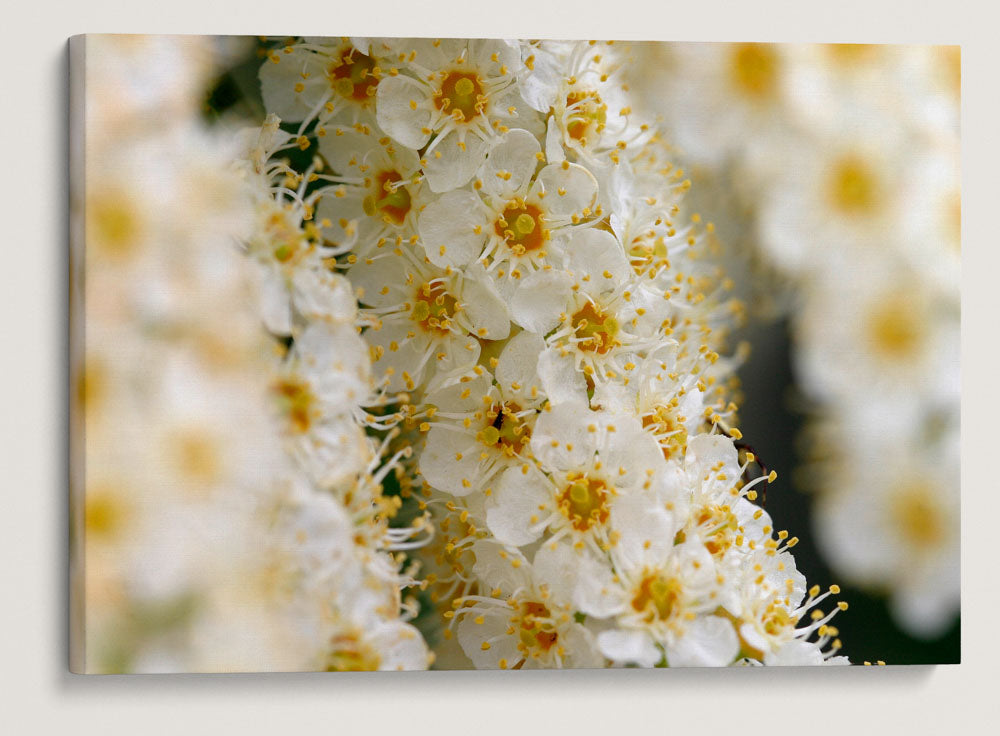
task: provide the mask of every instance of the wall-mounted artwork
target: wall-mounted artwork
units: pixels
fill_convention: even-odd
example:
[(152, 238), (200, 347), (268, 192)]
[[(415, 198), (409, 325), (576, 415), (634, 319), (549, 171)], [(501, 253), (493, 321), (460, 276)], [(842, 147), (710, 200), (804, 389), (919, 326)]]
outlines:
[(89, 673), (495, 669), (946, 663), (959, 661), (960, 56), (958, 47), (314, 37), (97, 36), (71, 40), (71, 667)]

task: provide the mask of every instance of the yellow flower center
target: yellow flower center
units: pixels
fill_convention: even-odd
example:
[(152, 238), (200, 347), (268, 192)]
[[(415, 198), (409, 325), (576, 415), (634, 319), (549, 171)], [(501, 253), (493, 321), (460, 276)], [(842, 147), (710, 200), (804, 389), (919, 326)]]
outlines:
[(84, 523), (87, 534), (107, 538), (113, 538), (125, 525), (127, 515), (127, 510), (119, 493), (113, 490), (104, 488), (92, 488), (88, 487), (86, 493), (84, 515)]
[(582, 350), (604, 354), (608, 353), (616, 344), (615, 337), (619, 330), (619, 324), (613, 316), (607, 314), (599, 307), (588, 301), (584, 306), (572, 315), (571, 321), (575, 334), (580, 340), (576, 346)]
[(551, 622), (551, 612), (544, 603), (527, 601), (521, 604), (520, 615), (516, 617), (519, 625), (519, 631), (520, 647), (522, 652), (529, 653), (533, 650), (540, 650), (544, 653), (549, 651), (558, 641), (558, 634)]
[(403, 180), (401, 174), (394, 170), (382, 171), (376, 175), (372, 192), (362, 201), (363, 209), (367, 215), (373, 217), (381, 214), (390, 221), (398, 225), (403, 223), (411, 208), (411, 197), (407, 187), (397, 183)]
[(361, 103), (367, 103), (376, 93), (378, 78), (374, 75), (375, 63), (372, 58), (359, 52), (354, 47), (348, 47), (330, 66), (328, 70), (328, 77), (333, 88), (339, 95), (346, 99)]
[(825, 46), (825, 50), (833, 62), (846, 66), (852, 66), (872, 60), (879, 52), (879, 46), (871, 44), (837, 43), (839, 44), (829, 44)]
[(273, 393), (278, 397), (280, 407), (286, 418), (292, 432), (298, 434), (305, 434), (310, 428), (312, 423), (314, 396), (308, 383), (295, 377), (285, 377), (276, 382), (272, 388)]
[(414, 305), (411, 315), (412, 319), (419, 324), (422, 329), (428, 332), (446, 334), (450, 333), (451, 321), (458, 310), (457, 301), (451, 296), (440, 282), (424, 283), (417, 291)]
[(197, 428), (177, 433), (172, 439), (172, 447), (174, 459), (180, 471), (190, 479), (205, 484), (212, 484), (218, 477), (222, 468), (222, 460), (219, 449), (217, 438), (205, 429)]
[(914, 547), (923, 548), (940, 546), (946, 535), (941, 512), (938, 505), (934, 501), (934, 488), (926, 483), (918, 481), (903, 486), (897, 490), (892, 499), (891, 510), (892, 522), (905, 540)]
[(443, 112), (449, 112), (462, 122), (468, 122), (484, 111), (486, 102), (481, 82), (475, 73), (453, 71), (445, 74), (442, 80), (441, 86), (434, 99), (435, 106)]
[(272, 255), (279, 263), (286, 264), (291, 262), (298, 256), (306, 251), (308, 247), (308, 242), (301, 230), (293, 225), (283, 211), (277, 211), (270, 214), (265, 225), (265, 234), (271, 248)]
[(86, 222), (88, 233), (88, 241), (100, 248), (101, 252), (113, 258), (124, 258), (131, 254), (141, 236), (142, 226), (141, 217), (134, 207), (130, 198), (126, 195), (119, 193), (112, 193), (89, 200), (86, 210)]
[(831, 167), (827, 183), (828, 197), (835, 210), (847, 216), (869, 216), (875, 213), (880, 199), (878, 178), (868, 163), (856, 156), (846, 156)]
[(728, 506), (710, 505), (702, 508), (695, 517), (697, 526), (702, 528), (706, 532), (705, 547), (713, 556), (720, 557), (732, 546), (735, 540), (735, 533), (738, 529), (738, 521)]
[(770, 636), (776, 636), (794, 627), (797, 622), (790, 614), (786, 608), (775, 601), (772, 601), (764, 615), (763, 620), (763, 628)]
[(543, 225), (543, 217), (541, 209), (533, 204), (528, 204), (518, 201), (511, 201), (506, 206), (503, 213), (495, 222), (494, 227), (496, 234), (504, 240), (514, 253), (519, 254), (540, 249), (548, 238), (548, 232)]
[(636, 612), (645, 613), (647, 622), (655, 620), (665, 621), (671, 618), (680, 600), (683, 590), (681, 582), (675, 578), (664, 576), (660, 573), (652, 573), (645, 576), (638, 587), (632, 601), (631, 605)]
[(605, 128), (607, 113), (607, 106), (596, 91), (575, 91), (568, 94), (566, 100), (566, 106), (570, 113), (566, 128), (568, 136), (575, 140), (584, 142), (589, 131), (593, 128), (598, 134)]
[(876, 304), (870, 315), (868, 325), (869, 337), (876, 351), (884, 358), (897, 361), (915, 357), (918, 353), (923, 342), (925, 332), (920, 310), (903, 294), (888, 296)]
[(531, 429), (525, 420), (516, 416), (521, 410), (517, 403), (509, 402), (498, 405), (493, 405), (486, 417), (493, 417), (492, 424), (478, 433), (477, 438), (485, 445), (499, 447), (506, 456), (514, 456), (520, 454), (531, 437)]
[(589, 478), (581, 474), (570, 474), (567, 484), (558, 498), (558, 507), (577, 531), (586, 531), (596, 524), (605, 524), (610, 516), (607, 502), (608, 488), (603, 480)]
[(643, 428), (651, 428), (658, 440), (666, 459), (683, 455), (686, 450), (688, 437), (687, 431), (671, 407), (667, 406), (658, 406), (653, 412), (642, 417)]
[(771, 96), (776, 90), (778, 78), (778, 68), (779, 60), (775, 51), (767, 44), (738, 44), (733, 50), (730, 62), (730, 72), (734, 86), (746, 96), (759, 99)]
[(331, 648), (326, 658), (325, 671), (374, 671), (378, 670), (381, 660), (378, 652), (361, 640), (360, 636), (356, 634), (342, 634), (334, 636), (331, 640)]

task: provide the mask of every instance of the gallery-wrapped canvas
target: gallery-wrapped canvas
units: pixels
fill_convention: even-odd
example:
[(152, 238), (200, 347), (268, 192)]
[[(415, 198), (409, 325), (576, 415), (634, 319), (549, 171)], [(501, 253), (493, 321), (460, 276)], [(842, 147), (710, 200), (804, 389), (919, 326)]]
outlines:
[(71, 40), (71, 667), (91, 673), (733, 666), (957, 661), (959, 622), (959, 50), (955, 47), (303, 37), (91, 36)]

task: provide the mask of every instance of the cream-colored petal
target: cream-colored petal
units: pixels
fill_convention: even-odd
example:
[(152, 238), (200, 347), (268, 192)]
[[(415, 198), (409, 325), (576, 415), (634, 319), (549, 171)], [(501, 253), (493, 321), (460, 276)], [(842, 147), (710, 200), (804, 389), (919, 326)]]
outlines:
[(270, 113), (274, 113), (285, 122), (299, 122), (315, 109), (325, 95), (330, 94), (330, 87), (325, 74), (324, 57), (296, 46), (289, 55), (280, 50), (261, 65), (259, 72), (264, 107)]
[(566, 252), (568, 256), (568, 266), (577, 278), (589, 277), (590, 283), (589, 288), (595, 289), (599, 292), (612, 289), (619, 286), (633, 276), (633, 271), (625, 256), (624, 250), (617, 238), (607, 231), (594, 228), (589, 228), (572, 232), (566, 244)]
[(442, 139), (434, 141), (425, 156), (426, 163), (424, 169), (427, 182), (432, 191), (438, 193), (447, 192), (467, 184), (485, 160), (490, 145), (477, 134), (469, 132), (463, 135), (463, 130), (457, 129), (444, 135)]
[(557, 347), (549, 347), (540, 353), (537, 364), (538, 374), (546, 395), (548, 399), (554, 406), (566, 402), (587, 403), (587, 384), (583, 373), (577, 369), (572, 354), (562, 354), (562, 349)]
[(484, 206), (476, 193), (467, 191), (454, 191), (445, 194), (427, 205), (421, 214), (417, 225), (423, 246), (429, 260), (437, 266), (465, 266), (481, 255), (486, 239), (485, 227), (488, 227)]
[(412, 79), (404, 76), (391, 76), (379, 81), (376, 96), (376, 115), (379, 126), (391, 137), (403, 145), (413, 149), (422, 148), (430, 138), (429, 126), (431, 113), (427, 105), (429, 89)]
[(551, 164), (542, 169), (539, 173), (532, 191), (536, 196), (544, 191), (544, 196), (541, 200), (544, 208), (552, 221), (570, 221), (574, 215), (582, 218), (586, 216), (588, 210), (592, 210), (597, 202), (598, 184), (594, 176), (583, 166), (564, 162), (560, 164)]
[(693, 666), (712, 667), (726, 666), (732, 663), (739, 652), (739, 640), (733, 625), (728, 619), (718, 616), (705, 616), (685, 624), (684, 634), (674, 643), (666, 647), (667, 662), (670, 667), (689, 667)]
[(511, 312), (513, 320), (525, 329), (544, 336), (559, 324), (561, 315), (565, 312), (571, 296), (572, 278), (563, 271), (542, 271), (533, 273), (522, 280), (511, 297)]
[(525, 196), (527, 188), (538, 163), (537, 154), (541, 151), (538, 142), (533, 135), (522, 129), (513, 129), (506, 133), (490, 151), (480, 174), (485, 189), (494, 196), (504, 199), (508, 199), (515, 195)]
[(522, 331), (509, 340), (499, 357), (495, 372), (497, 381), (501, 387), (505, 397), (527, 399), (527, 404), (542, 399), (542, 384), (537, 372), (538, 357), (545, 348), (545, 342), (539, 335), (526, 331)]
[(597, 638), (599, 648), (602, 654), (613, 661), (623, 664), (635, 664), (641, 667), (651, 668), (662, 660), (662, 654), (648, 634), (640, 631), (609, 630), (600, 633)]
[(526, 474), (518, 467), (507, 469), (494, 487), (488, 501), (486, 517), (489, 529), (500, 543), (516, 546), (526, 545), (537, 540), (542, 534), (542, 529), (531, 529), (551, 512), (551, 508), (539, 508), (545, 505), (551, 505), (551, 501), (544, 478), (534, 470)]
[(458, 496), (464, 496), (474, 492), (481, 492), (481, 475), (480, 444), (474, 437), (466, 433), (435, 425), (427, 434), (426, 447), (421, 454), (419, 463), (420, 471), (428, 483), (439, 490)]

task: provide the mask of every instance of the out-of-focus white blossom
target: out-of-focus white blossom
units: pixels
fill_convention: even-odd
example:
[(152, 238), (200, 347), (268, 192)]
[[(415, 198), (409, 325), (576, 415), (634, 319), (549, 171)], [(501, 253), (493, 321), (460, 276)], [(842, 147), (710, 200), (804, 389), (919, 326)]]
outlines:
[[(86, 227), (75, 252), (85, 340), (77, 361), (82, 475), (74, 485), (84, 614), (81, 668), (89, 672), (219, 671), (425, 668), (431, 656), (400, 600), (407, 581), (392, 551), (419, 533), (420, 526), (389, 528), (394, 505), (382, 496), (380, 480), (396, 466), (365, 433), (366, 407), (379, 405), (366, 346), (356, 331), (357, 305), (348, 282), (322, 266), (331, 251), (313, 226), (311, 206), (287, 179), (295, 173), (268, 162), (285, 138), (274, 123), (244, 136), (211, 131), (197, 121), (196, 97), (212, 70), (211, 44), (179, 37), (89, 37), (87, 41), (86, 195), (75, 203)], [(264, 327), (293, 338), (287, 354)], [(115, 107), (104, 99), (114, 91)]]
[[(791, 316), (798, 383), (813, 406), (817, 421), (816, 472), (809, 482), (823, 492), (816, 517), (817, 535), (834, 568), (855, 582), (888, 593), (900, 624), (920, 637), (940, 634), (952, 621), (958, 605), (958, 534), (952, 532), (958, 497), (959, 374), (961, 197), (958, 159), (961, 65), (958, 47), (748, 44), (650, 44), (640, 47), (646, 68), (663, 68), (663, 74), (633, 74), (631, 79), (666, 125), (683, 158), (714, 187), (721, 232), (743, 234), (741, 260), (762, 264), (768, 280)], [(924, 522), (935, 530), (923, 539), (938, 562), (929, 566), (912, 550), (912, 533)], [(937, 489), (928, 495), (899, 494), (915, 478)], [(902, 446), (913, 448), (912, 461), (895, 464), (884, 460)]]

